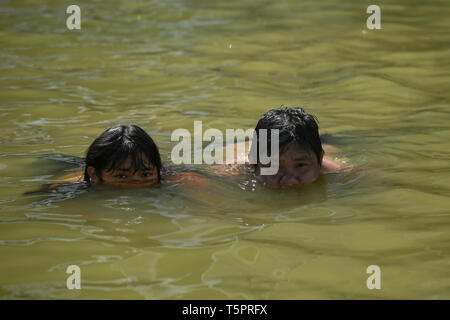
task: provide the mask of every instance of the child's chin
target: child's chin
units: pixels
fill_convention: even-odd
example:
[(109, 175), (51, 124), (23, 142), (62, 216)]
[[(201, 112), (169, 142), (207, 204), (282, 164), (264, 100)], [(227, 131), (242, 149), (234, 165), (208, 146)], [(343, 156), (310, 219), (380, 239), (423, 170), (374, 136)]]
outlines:
[(130, 189), (142, 188), (156, 186), (157, 184), (157, 182), (148, 182), (144, 183), (108, 183), (108, 185), (118, 186), (118, 187)]
[(276, 184), (265, 182), (263, 180), (263, 185), (268, 188), (271, 189), (279, 189), (282, 187), (278, 184)]
[(307, 183), (288, 184), (282, 184), (284, 183), (278, 184), (271, 184), (265, 183), (265, 186), (271, 189), (280, 189), (285, 190), (296, 189), (300, 189), (304, 187)]

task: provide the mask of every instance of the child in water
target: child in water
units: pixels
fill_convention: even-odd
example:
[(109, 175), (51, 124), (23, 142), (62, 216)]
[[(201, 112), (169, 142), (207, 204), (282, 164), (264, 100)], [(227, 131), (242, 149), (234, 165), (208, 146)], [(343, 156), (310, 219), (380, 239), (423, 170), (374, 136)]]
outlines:
[[(328, 150), (332, 151), (333, 147), (323, 145), (319, 135), (318, 125), (314, 116), (305, 112), (304, 108), (298, 107), (290, 108), (281, 106), (281, 108), (273, 109), (262, 115), (257, 124), (255, 129), (256, 133), (256, 141), (252, 141), (250, 147), (247, 142), (246, 149), (250, 151), (249, 155), (241, 159), (236, 159), (236, 164), (227, 167), (221, 166), (217, 166), (214, 168), (217, 173), (232, 175), (241, 174), (242, 165), (238, 165), (243, 163), (243, 167), (252, 173), (267, 186), (273, 188), (293, 188), (305, 186), (317, 180), (321, 174), (337, 173), (351, 170), (352, 166), (347, 165), (332, 160), (324, 156), (325, 154), (324, 147)], [(270, 175), (261, 175), (261, 168), (265, 166), (268, 167), (272, 164), (261, 164), (259, 157), (259, 129), (267, 129), (267, 150), (271, 150), (270, 144), (271, 130), (275, 129), (279, 130), (279, 156), (278, 169), (277, 173)], [(256, 159), (251, 157), (256, 154)]]
[[(130, 188), (146, 187), (159, 185), (162, 178), (162, 164), (158, 148), (150, 136), (141, 128), (135, 125), (119, 125), (108, 129), (95, 139), (88, 149), (85, 160), (85, 167), (83, 176), (79, 173), (63, 178), (64, 182), (75, 183), (85, 183), (90, 186), (103, 185), (115, 185)], [(207, 184), (206, 179), (199, 174), (187, 172), (183, 172), (176, 174), (170, 174), (164, 175), (164, 179), (179, 183), (185, 183), (197, 186), (202, 186)], [(57, 188), (60, 184), (52, 184), (49, 189)]]

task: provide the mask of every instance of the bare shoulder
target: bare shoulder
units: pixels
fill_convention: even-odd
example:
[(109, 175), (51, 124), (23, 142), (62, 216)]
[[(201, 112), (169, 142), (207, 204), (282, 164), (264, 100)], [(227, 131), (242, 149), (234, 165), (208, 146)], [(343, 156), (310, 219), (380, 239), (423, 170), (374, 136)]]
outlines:
[(60, 182), (53, 183), (48, 185), (47, 189), (49, 190), (53, 190), (58, 188), (62, 186), (63, 185), (71, 184), (75, 184), (83, 182), (83, 176), (82, 172), (75, 172), (68, 174), (64, 175), (57, 179)]
[(58, 179), (64, 182), (70, 182), (77, 183), (82, 181), (83, 179), (83, 173), (78, 171), (77, 172), (73, 172), (65, 175)]
[(230, 157), (237, 163), (241, 162), (245, 159), (246, 159), (249, 153), (252, 142), (253, 141), (242, 141), (244, 142), (233, 143), (228, 145), (223, 148), (224, 160), (229, 158)]
[(182, 172), (174, 174), (168, 175), (164, 178), (166, 179), (173, 182), (187, 184), (193, 186), (201, 187), (208, 186), (209, 184), (208, 179), (204, 176), (200, 174), (191, 172)]
[(232, 164), (223, 164), (215, 165), (211, 166), (211, 170), (216, 174), (218, 175), (229, 176), (236, 176), (241, 174), (244, 169), (245, 171), (245, 164), (234, 163)]
[(324, 156), (322, 160), (321, 172), (326, 174), (331, 173), (336, 173), (349, 172), (353, 170), (354, 166), (351, 164), (335, 161), (329, 158)]
[(328, 144), (322, 144), (322, 147), (326, 155), (327, 154), (336, 154), (340, 152), (339, 148), (336, 147), (332, 145)]
[(248, 155), (251, 145), (252, 141), (244, 141), (242, 142), (230, 144), (224, 147), (223, 150), (224, 160), (222, 164), (211, 165), (211, 169), (215, 174), (229, 176), (236, 176), (241, 174), (244, 169), (245, 171), (245, 165), (248, 164)]

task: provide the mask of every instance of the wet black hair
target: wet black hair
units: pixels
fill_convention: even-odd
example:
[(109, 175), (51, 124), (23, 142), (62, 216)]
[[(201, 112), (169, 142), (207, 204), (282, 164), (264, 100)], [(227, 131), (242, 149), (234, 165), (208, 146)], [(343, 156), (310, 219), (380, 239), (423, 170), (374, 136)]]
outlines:
[(120, 168), (123, 163), (129, 158), (132, 160), (132, 168), (136, 171), (144, 169), (143, 156), (147, 157), (151, 164), (157, 168), (158, 178), (160, 182), (160, 174), (162, 165), (160, 155), (157, 146), (149, 135), (141, 128), (135, 125), (119, 125), (110, 128), (105, 131), (98, 137), (94, 141), (90, 146), (87, 151), (85, 162), (84, 181), (90, 184), (91, 180), (87, 168), (90, 166), (94, 167), (98, 178), (101, 180), (101, 173), (103, 170), (110, 171)]
[(255, 128), (256, 134), (256, 140), (252, 145), (252, 149), (255, 145), (256, 149), (257, 164), (259, 164), (259, 129), (267, 129), (267, 146), (268, 154), (270, 157), (271, 135), (271, 129), (279, 129), (279, 150), (280, 154), (283, 153), (287, 145), (292, 142), (295, 141), (299, 143), (306, 148), (313, 151), (317, 157), (317, 158), (321, 167), (323, 149), (319, 134), (319, 130), (316, 117), (310, 114), (306, 113), (302, 107), (295, 107), (291, 108), (282, 106), (280, 108), (272, 109), (261, 116)]

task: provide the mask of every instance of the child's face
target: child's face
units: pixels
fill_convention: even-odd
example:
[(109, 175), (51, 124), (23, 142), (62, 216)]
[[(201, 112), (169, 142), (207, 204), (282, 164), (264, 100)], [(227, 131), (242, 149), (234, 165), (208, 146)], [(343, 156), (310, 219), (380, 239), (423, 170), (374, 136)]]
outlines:
[(313, 182), (319, 177), (320, 171), (320, 167), (319, 162), (315, 153), (299, 144), (300, 143), (294, 141), (288, 144), (284, 152), (280, 155), (278, 172), (274, 175), (259, 175), (260, 179), (268, 186), (274, 188), (289, 188), (300, 187)]
[(144, 164), (141, 169), (135, 172), (134, 168), (132, 167), (132, 163), (131, 159), (127, 159), (119, 168), (109, 171), (103, 170), (101, 173), (101, 182), (98, 178), (93, 167), (88, 167), (88, 172), (91, 179), (91, 184), (107, 184), (116, 185), (134, 188), (144, 187), (158, 183), (158, 177), (157, 168), (150, 163), (144, 156), (143, 158)]

